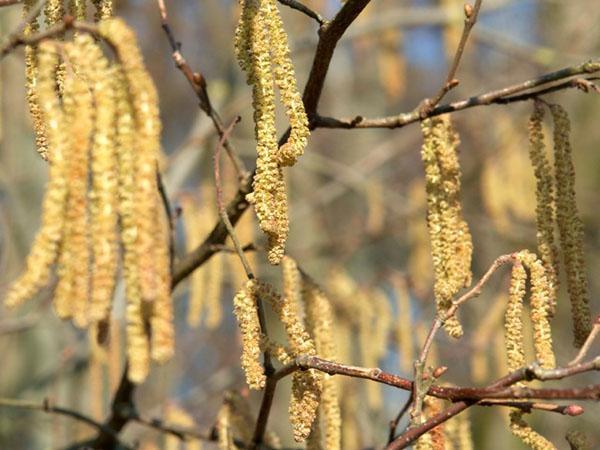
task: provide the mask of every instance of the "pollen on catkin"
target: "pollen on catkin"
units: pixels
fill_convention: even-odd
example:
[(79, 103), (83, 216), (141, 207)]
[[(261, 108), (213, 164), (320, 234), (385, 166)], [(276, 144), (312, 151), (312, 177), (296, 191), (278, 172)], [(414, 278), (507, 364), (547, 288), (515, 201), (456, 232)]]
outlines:
[(525, 359), (523, 339), (523, 305), (526, 289), (527, 274), (523, 265), (520, 261), (516, 261), (513, 265), (510, 284), (508, 302), (505, 317), (504, 330), (505, 328), (505, 346), (509, 370), (513, 371), (525, 365)]
[(266, 378), (263, 367), (260, 360), (261, 356), (261, 338), (262, 333), (258, 313), (257, 297), (256, 293), (257, 289), (257, 280), (253, 279), (248, 281), (234, 297), (234, 311), (240, 330), (242, 342), (242, 349), (241, 364), (246, 376), (246, 381), (251, 389), (260, 389), (264, 388), (266, 382)]
[[(300, 94), (297, 89), (286, 36), (275, 1), (271, 0), (241, 0), (241, 17), (236, 29), (235, 46), (238, 63), (247, 76), (247, 82), (252, 85), (252, 89), (255, 129), (255, 136), (257, 143), (257, 166), (253, 183), (253, 193), (248, 195), (248, 201), (254, 205), (261, 229), (268, 237), (268, 259), (271, 264), (279, 264), (283, 255), (289, 229), (286, 187), (282, 167), (293, 165), (304, 150), (309, 132), (308, 122)], [(287, 141), (282, 147), (278, 148), (275, 121), (275, 83), (278, 87), (290, 122), (291, 131)]]
[[(310, 278), (304, 276), (302, 280), (302, 298), (306, 315), (305, 319), (307, 330), (314, 340), (317, 354), (321, 357), (328, 360), (337, 360), (337, 354), (334, 339), (334, 314), (332, 306), (325, 294)], [(324, 421), (325, 427), (325, 448), (329, 450), (337, 450), (341, 448), (341, 416), (338, 387), (334, 379), (329, 375), (323, 375), (323, 381), (321, 401), (319, 408), (320, 414)], [(288, 258), (287, 256), (284, 260), (284, 267)]]
[(510, 429), (513, 434), (514, 435), (522, 440), (524, 444), (525, 444), (534, 450), (555, 450), (556, 448), (552, 443), (532, 429), (522, 418), (523, 412), (519, 410), (514, 410), (510, 412)]
[[(42, 42), (37, 49), (36, 100), (40, 110), (50, 155), (50, 175), (42, 215), (42, 225), (32, 246), (23, 275), (16, 280), (5, 299), (7, 306), (15, 306), (30, 298), (49, 281), (52, 266), (56, 263), (58, 279), (53, 305), (61, 318), (72, 318), (76, 325), (103, 329), (108, 322), (120, 258), (119, 243), (123, 249), (122, 271), (126, 287), (127, 351), (129, 362), (129, 380), (141, 383), (148, 373), (150, 359), (164, 363), (174, 352), (173, 314), (170, 290), (169, 226), (157, 188), (157, 166), (160, 128), (156, 91), (142, 61), (134, 35), (121, 20), (108, 20), (99, 24), (97, 40), (84, 33), (76, 33), (71, 43)], [(112, 63), (105, 57), (100, 41), (107, 40), (118, 56)], [(49, 15), (56, 13), (56, 1), (47, 4)], [(57, 70), (60, 48), (65, 70)]]
[[(463, 218), (460, 200), (460, 169), (457, 152), (458, 136), (451, 126), (450, 118), (445, 115), (423, 121), (422, 126), (424, 141), (421, 154), (425, 169), (427, 200), (427, 221), (429, 230), (435, 278), (434, 292), (439, 316), (444, 316), (451, 305), (452, 299), (459, 289), (469, 285), (471, 280), (471, 265), (472, 247), (471, 236), (467, 224)], [(444, 320), (444, 329), (453, 337), (462, 336), (462, 328), (456, 317), (452, 316)]]
[(591, 329), (591, 318), (584, 252), (584, 238), (583, 223), (579, 215), (576, 202), (575, 187), (575, 170), (572, 158), (572, 150), (570, 140), (570, 121), (566, 110), (559, 105), (551, 105), (550, 108), (554, 122), (553, 136), (554, 140), (554, 156), (556, 187), (556, 204), (557, 222), (567, 281), (567, 287), (571, 304), (571, 311), (574, 334), (574, 343), (577, 348), (583, 344)]
[(534, 104), (534, 110), (529, 120), (529, 153), (536, 180), (536, 212), (537, 234), (538, 253), (543, 263), (548, 280), (551, 285), (553, 292), (549, 312), (552, 316), (556, 307), (556, 297), (559, 285), (558, 274), (558, 249), (555, 243), (554, 234), (555, 213), (553, 180), (550, 166), (545, 153), (545, 146), (542, 125), (544, 111), (542, 103), (537, 101)]
[(48, 142), (52, 149), (53, 157), (50, 167), (49, 180), (43, 202), (42, 211), (41, 227), (34, 241), (26, 262), (26, 268), (23, 274), (14, 282), (5, 299), (5, 304), (10, 307), (17, 306), (34, 295), (41, 288), (49, 282), (51, 267), (57, 259), (60, 242), (63, 234), (65, 219), (65, 210), (67, 198), (70, 150), (70, 144), (67, 132), (64, 128), (64, 117), (56, 91), (55, 84), (54, 70), (58, 61), (58, 55), (55, 46), (51, 43), (43, 43), (39, 46), (38, 59), (39, 67), (38, 71), (37, 88), (38, 100), (46, 130)]
[(530, 304), (530, 318), (533, 329), (533, 341), (536, 359), (542, 367), (547, 369), (554, 368), (556, 364), (552, 343), (552, 338), (551, 329), (549, 321), (549, 311), (551, 303), (552, 287), (548, 281), (542, 262), (532, 253), (525, 250), (520, 252), (517, 257), (530, 272), (531, 293)]

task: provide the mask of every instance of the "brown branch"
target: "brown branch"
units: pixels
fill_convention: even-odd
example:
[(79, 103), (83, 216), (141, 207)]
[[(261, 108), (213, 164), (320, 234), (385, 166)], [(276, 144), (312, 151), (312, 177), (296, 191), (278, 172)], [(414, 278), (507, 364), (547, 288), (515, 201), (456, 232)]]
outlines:
[(596, 318), (592, 329), (586, 340), (579, 351), (577, 355), (568, 365), (570, 366), (575, 365), (580, 363), (589, 351), (593, 343), (596, 338), (600, 333), (600, 314)]
[(340, 128), (347, 129), (370, 128), (387, 128), (391, 129), (400, 128), (427, 118), (439, 115), (492, 104), (505, 104), (533, 99), (541, 95), (559, 90), (576, 87), (581, 88), (581, 83), (570, 81), (554, 86), (556, 82), (580, 75), (600, 72), (600, 61), (596, 60), (569, 67), (553, 72), (516, 84), (468, 98), (463, 100), (437, 106), (422, 117), (420, 107), (410, 112), (387, 117), (368, 119), (358, 115), (353, 118), (339, 119), (321, 116), (317, 114), (312, 116), (312, 127), (317, 128)]
[(317, 21), (320, 26), (324, 25), (326, 21), (319, 13), (311, 9), (302, 3), (296, 0), (278, 0), (278, 2), (293, 9), (297, 10), (301, 12), (311, 18)]
[(0, 7), (10, 6), (13, 5), (22, 3), (22, 0), (0, 0)]
[(124, 448), (129, 448), (119, 441), (117, 434), (113, 429), (81, 413), (70, 409), (54, 405), (50, 400), (46, 398), (40, 403), (25, 400), (15, 399), (0, 398), (0, 406), (11, 407), (33, 410), (53, 414), (62, 415), (86, 424), (96, 429), (102, 433), (111, 436), (112, 439)]
[(455, 77), (463, 55), (470, 33), (476, 22), (482, 4), (482, 0), (476, 0), (475, 5), (465, 4), (464, 7), (465, 18), (463, 31), (455, 55), (444, 84), (436, 95), (432, 99), (428, 99), (423, 102), (424, 106), (421, 111), (421, 115), (425, 115), (439, 103), (448, 92), (460, 83)]
[(166, 6), (163, 0), (157, 0), (159, 10), (161, 18), (161, 26), (164, 31), (172, 51), (172, 58), (176, 66), (183, 74), (198, 97), (200, 107), (211, 120), (220, 137), (223, 141), (223, 145), (241, 181), (248, 175), (248, 171), (244, 163), (238, 155), (233, 146), (225, 134), (225, 128), (218, 112), (213, 107), (207, 89), (206, 79), (201, 72), (194, 72), (184, 57), (181, 51), (181, 43), (176, 40), (173, 32), (168, 22), (168, 16)]

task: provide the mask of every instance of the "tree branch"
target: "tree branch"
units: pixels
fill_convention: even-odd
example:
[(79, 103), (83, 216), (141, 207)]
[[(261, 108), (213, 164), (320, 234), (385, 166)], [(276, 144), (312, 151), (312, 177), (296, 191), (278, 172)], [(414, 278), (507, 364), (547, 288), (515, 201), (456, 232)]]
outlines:
[(320, 26), (324, 25), (326, 21), (319, 13), (311, 9), (302, 3), (296, 0), (278, 0), (278, 2), (293, 9), (297, 10), (301, 12), (311, 18), (317, 21)]
[[(421, 116), (421, 108), (419, 107), (410, 112), (387, 117), (368, 119), (358, 115), (353, 118), (339, 119), (317, 115), (313, 116), (312, 124), (314, 128), (339, 128), (348, 129), (371, 128), (387, 128), (391, 129), (400, 128), (427, 118), (480, 106), (486, 106), (492, 104), (505, 104), (533, 99), (541, 95), (559, 90), (576, 87), (580, 88), (582, 83), (571, 80), (552, 87), (552, 84), (578, 75), (595, 73), (600, 72), (600, 60), (595, 60), (556, 71), (516, 84), (458, 101), (438, 106)], [(544, 89), (537, 90), (540, 86)]]

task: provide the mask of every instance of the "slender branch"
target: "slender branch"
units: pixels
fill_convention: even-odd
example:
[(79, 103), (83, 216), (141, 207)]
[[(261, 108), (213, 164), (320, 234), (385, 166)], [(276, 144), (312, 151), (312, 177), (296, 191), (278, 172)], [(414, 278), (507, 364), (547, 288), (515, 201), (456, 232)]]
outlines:
[(475, 5), (465, 4), (464, 8), (465, 18), (463, 31), (455, 55), (444, 84), (440, 89), (433, 99), (425, 101), (421, 114), (425, 114), (437, 105), (450, 90), (457, 86), (459, 82), (455, 77), (463, 55), (470, 33), (476, 22), (478, 17), (482, 2), (482, 0), (476, 0)]
[(241, 180), (247, 176), (248, 171), (240, 157), (238, 155), (225, 133), (225, 128), (219, 114), (213, 107), (208, 93), (206, 80), (201, 72), (194, 72), (184, 57), (181, 51), (181, 43), (176, 40), (173, 32), (168, 22), (168, 18), (166, 6), (164, 0), (157, 0), (159, 10), (161, 18), (161, 26), (164, 31), (172, 51), (172, 58), (176, 66), (183, 74), (196, 94), (200, 102), (200, 107), (212, 121), (214, 126), (223, 142), (223, 145), (228, 155), (231, 160), (235, 170)]
[[(96, 429), (102, 433), (109, 435), (117, 442), (119, 442), (117, 433), (109, 427), (79, 412), (66, 408), (58, 406), (52, 404), (50, 400), (46, 398), (40, 403), (18, 399), (14, 399), (0, 398), (0, 406), (11, 407), (40, 411), (47, 413), (61, 415), (65, 416), (86, 424)], [(119, 443), (122, 447), (123, 443)]]
[(157, 175), (157, 185), (165, 213), (168, 223), (169, 237), (169, 253), (170, 271), (173, 272), (175, 257), (175, 224), (172, 209), (163, 179), (157, 164), (156, 177)]
[(324, 25), (326, 21), (319, 13), (311, 9), (302, 3), (297, 0), (277, 0), (282, 4), (291, 8), (299, 11), (311, 18), (317, 21), (320, 26)]
[[(387, 128), (391, 129), (400, 128), (433, 116), (464, 110), (469, 108), (494, 104), (505, 104), (529, 100), (538, 96), (559, 90), (575, 87), (581, 87), (580, 83), (570, 81), (554, 86), (553, 83), (580, 75), (589, 74), (600, 72), (600, 60), (595, 60), (548, 73), (538, 77), (516, 84), (468, 98), (463, 100), (437, 106), (423, 116), (419, 107), (410, 112), (387, 117), (368, 119), (358, 115), (353, 118), (339, 119), (317, 115), (312, 116), (312, 126), (316, 128), (342, 128), (346, 129), (365, 128)], [(539, 91), (535, 89), (540, 87), (545, 87)]]
[(596, 338), (600, 333), (600, 314), (595, 319), (593, 327), (591, 331), (576, 357), (567, 365), (571, 366), (576, 365), (580, 363), (589, 351), (593, 343)]
[(0, 0), (0, 7), (10, 6), (13, 5), (22, 3), (22, 0)]

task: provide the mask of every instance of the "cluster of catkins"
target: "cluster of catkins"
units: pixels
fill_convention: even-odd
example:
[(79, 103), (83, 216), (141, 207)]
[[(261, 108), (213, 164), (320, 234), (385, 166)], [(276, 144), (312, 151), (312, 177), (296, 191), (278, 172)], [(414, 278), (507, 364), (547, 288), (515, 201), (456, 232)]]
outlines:
[(456, 317), (445, 317), (454, 296), (461, 288), (469, 285), (472, 277), (471, 268), (471, 260), (473, 247), (468, 226), (462, 215), (462, 209), (460, 201), (460, 168), (457, 152), (459, 141), (457, 133), (452, 128), (449, 116), (438, 116), (421, 122), (424, 141), (421, 152), (425, 170), (427, 201), (427, 223), (429, 231), (435, 279), (434, 290), (438, 313), (444, 319), (444, 327), (450, 336), (459, 337), (464, 332)]
[[(514, 371), (526, 365), (524, 346), (525, 347), (523, 328), (523, 303), (526, 291), (527, 275), (526, 268), (530, 274), (531, 295), (530, 302), (530, 318), (533, 328), (533, 343), (536, 359), (542, 368), (550, 369), (554, 368), (556, 363), (552, 345), (552, 339), (549, 319), (552, 313), (553, 305), (554, 287), (550, 282), (543, 264), (533, 253), (525, 250), (516, 254), (512, 270), (508, 304), (505, 315), (505, 347), (509, 370)], [(521, 439), (526, 444), (535, 449), (555, 449), (551, 443), (532, 429), (524, 420), (522, 410), (516, 409), (510, 413), (510, 428), (513, 434)]]
[[(253, 183), (253, 191), (248, 197), (248, 201), (253, 204), (258, 218), (260, 228), (268, 236), (268, 258), (271, 264), (279, 264), (283, 256), (289, 228), (286, 186), (282, 167), (294, 165), (304, 151), (309, 133), (308, 122), (301, 96), (297, 88), (286, 35), (275, 0), (240, 0), (242, 11), (235, 38), (236, 55), (240, 66), (247, 76), (247, 82), (252, 85), (255, 131), (257, 146), (257, 165)], [(286, 143), (279, 148), (275, 120), (275, 84), (279, 90), (281, 100), (285, 107), (290, 126), (290, 132)]]
[[(290, 364), (297, 356), (311, 356), (318, 355), (324, 358), (331, 359), (335, 357), (335, 348), (332, 331), (333, 321), (333, 311), (328, 299), (315, 283), (300, 272), (295, 262), (286, 256), (283, 261), (284, 295), (280, 295), (267, 283), (254, 279), (249, 280), (234, 298), (234, 311), (241, 331), (242, 341), (242, 367), (245, 372), (248, 385), (253, 389), (263, 389), (266, 383), (265, 371), (261, 361), (262, 352), (266, 351), (284, 364)], [(311, 369), (306, 371), (295, 371), (292, 377), (292, 393), (289, 410), (295, 438), (298, 442), (306, 440), (310, 448), (321, 448), (321, 436), (324, 434), (325, 449), (340, 449), (341, 433), (341, 416), (338, 401), (337, 387), (331, 378), (315, 370)], [(286, 330), (288, 346), (284, 346), (270, 340), (262, 331), (257, 302), (265, 302), (271, 306)], [(320, 422), (316, 417), (321, 417), (324, 422), (324, 433), (320, 429)], [(304, 321), (300, 310), (303, 306)]]
[[(43, 41), (38, 47), (28, 49), (28, 54), (35, 55), (35, 81), (32, 86), (38, 116), (34, 115), (38, 136), (43, 136), (42, 154), (49, 160), (49, 181), (43, 203), (42, 224), (29, 254), (24, 272), (15, 282), (6, 296), (6, 305), (15, 306), (30, 298), (50, 281), (53, 265), (58, 276), (54, 299), (55, 312), (63, 319), (71, 318), (77, 326), (99, 325), (100, 330), (108, 325), (115, 284), (120, 261), (126, 285), (129, 377), (133, 382), (142, 382), (148, 373), (150, 358), (160, 363), (168, 360), (174, 352), (174, 337), (170, 283), (170, 262), (168, 242), (168, 226), (157, 186), (157, 161), (160, 150), (160, 124), (156, 89), (144, 66), (134, 33), (119, 19), (109, 19), (98, 22), (96, 38), (85, 33), (77, 34), (71, 42)], [(103, 52), (98, 40), (106, 41), (116, 54), (115, 62), (110, 62)]]
[(534, 111), (529, 121), (530, 156), (536, 178), (537, 216), (537, 230), (538, 252), (546, 270), (549, 283), (553, 290), (551, 313), (554, 314), (556, 293), (558, 288), (558, 250), (554, 236), (556, 226), (558, 230), (567, 283), (567, 289), (571, 304), (574, 333), (574, 342), (577, 347), (582, 346), (591, 329), (591, 317), (583, 245), (583, 224), (578, 213), (575, 194), (575, 172), (570, 141), (570, 124), (567, 112), (559, 105), (549, 105), (554, 121), (554, 178), (546, 154), (542, 125), (544, 113), (543, 103), (538, 101), (534, 107)]

